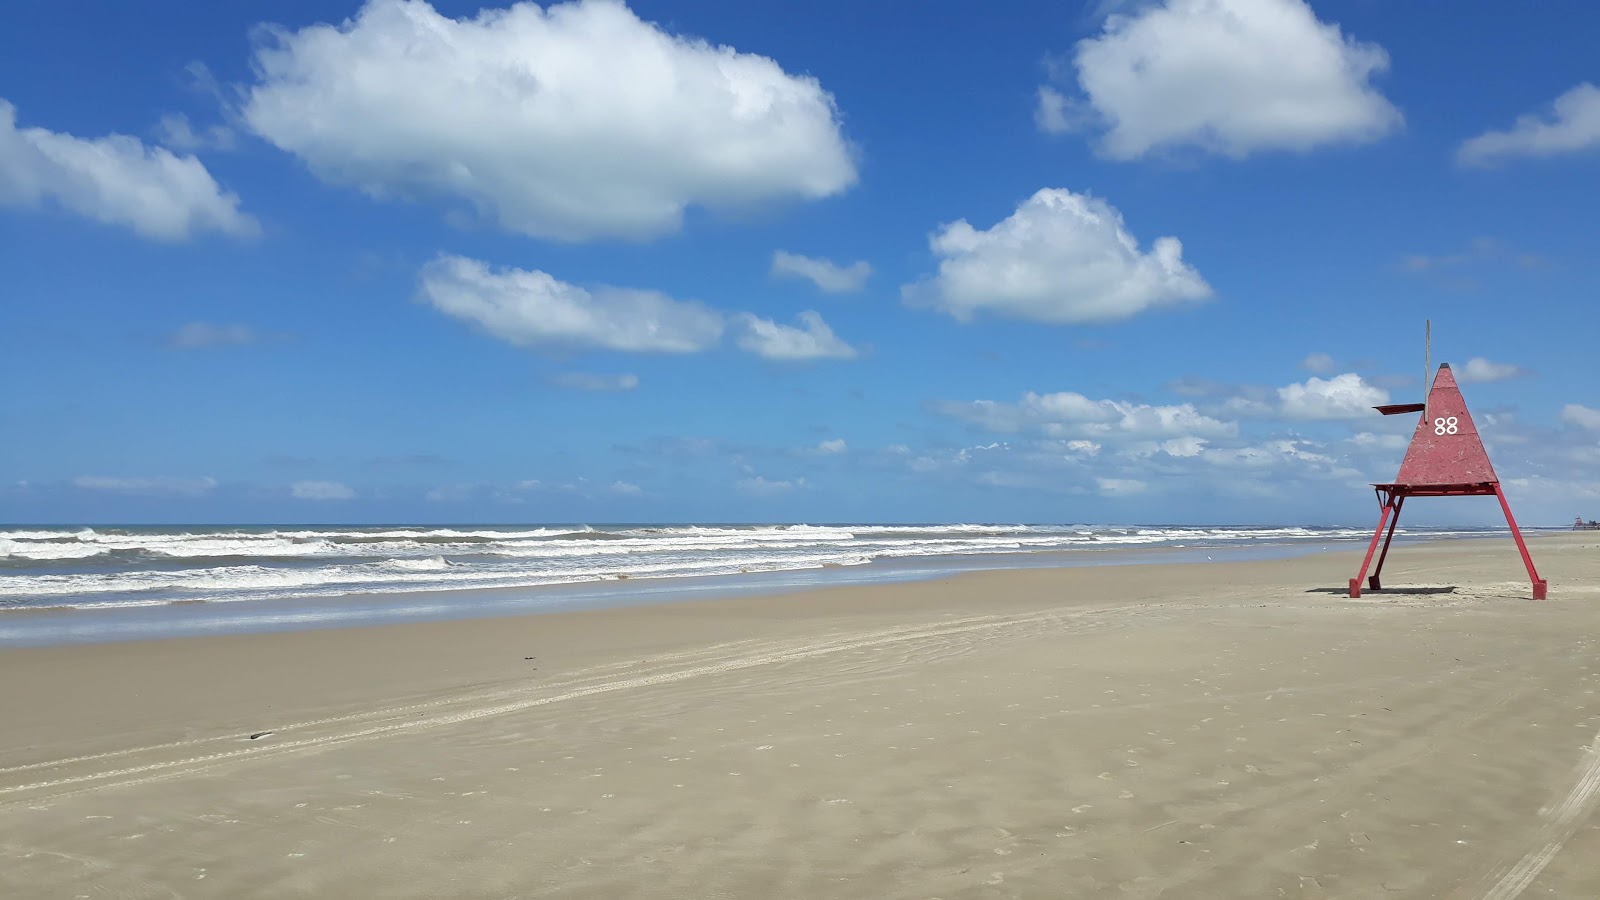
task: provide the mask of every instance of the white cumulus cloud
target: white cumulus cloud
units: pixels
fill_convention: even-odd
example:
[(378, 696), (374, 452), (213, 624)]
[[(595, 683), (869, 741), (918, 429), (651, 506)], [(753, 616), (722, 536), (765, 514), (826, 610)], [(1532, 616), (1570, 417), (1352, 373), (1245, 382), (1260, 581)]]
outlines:
[(738, 315), (737, 320), (743, 329), (736, 342), (740, 348), (769, 360), (787, 362), (830, 358), (849, 359), (858, 356), (858, 351), (836, 335), (816, 311), (807, 310), (798, 315), (799, 327), (784, 325), (747, 313)]
[(450, 19), (422, 0), (369, 0), (354, 17), (336, 25), (267, 29), (253, 56), (257, 82), (245, 89), (241, 116), (253, 131), (302, 160), (322, 180), (356, 187), (374, 197), (433, 197), (461, 200), (510, 231), (567, 241), (606, 237), (645, 238), (679, 229), (686, 207), (732, 208), (784, 198), (820, 198), (840, 193), (856, 182), (856, 169), (832, 97), (814, 78), (790, 74), (770, 58), (666, 31), (615, 0), (579, 0), (542, 7), (528, 1), (479, 12), (474, 18)]
[(0, 98), (0, 206), (27, 209), (48, 203), (98, 222), (128, 227), (142, 237), (164, 241), (181, 241), (198, 232), (213, 231), (247, 237), (260, 231), (255, 220), (239, 210), (239, 196), (223, 190), (200, 161), (191, 155), (176, 155), (162, 147), (148, 147), (136, 137), (116, 134), (95, 138), (83, 138), (35, 127), (17, 128), (15, 106)]
[(1115, 321), (1152, 308), (1206, 299), (1213, 293), (1197, 271), (1182, 260), (1182, 243), (1175, 237), (1159, 237), (1147, 253), (1124, 227), (1121, 213), (1101, 199), (1061, 189), (1042, 189), (1020, 205), (1012, 215), (987, 230), (978, 230), (963, 219), (943, 226), (930, 238), (931, 249), (940, 260), (937, 276), (902, 288), (903, 299), (911, 305), (937, 308), (964, 322), (983, 312), (1013, 318), (1057, 324)]
[[(297, 499), (320, 501), (345, 500), (352, 499), (357, 496), (353, 489), (340, 482), (317, 480), (307, 480), (294, 483), (291, 487), (291, 496)], [(430, 494), (429, 499), (438, 499)]]
[(1563, 407), (1560, 416), (1561, 420), (1566, 423), (1593, 430), (1600, 430), (1600, 410), (1593, 409), (1577, 404), (1568, 404)]
[(1516, 157), (1545, 157), (1600, 148), (1600, 87), (1586, 82), (1577, 85), (1556, 98), (1546, 112), (1520, 116), (1509, 130), (1487, 132), (1465, 141), (1457, 152), (1458, 163), (1470, 166), (1487, 166)]
[(521, 346), (609, 349), (614, 351), (692, 353), (717, 345), (725, 328), (722, 315), (697, 303), (678, 301), (658, 292), (611, 287), (584, 288), (561, 281), (541, 271), (510, 268), (492, 269), (480, 261), (446, 254), (424, 267), (421, 277), (420, 298), (446, 314), (477, 325), (495, 337)]
[(1326, 379), (1313, 377), (1302, 383), (1291, 384), (1277, 389), (1279, 404), (1278, 412), (1286, 418), (1309, 420), (1330, 420), (1368, 417), (1372, 415), (1372, 407), (1389, 403), (1390, 398), (1387, 391), (1365, 381), (1356, 373), (1345, 373)]
[[(1388, 55), (1380, 46), (1344, 35), (1338, 25), (1320, 21), (1304, 0), (1167, 0), (1131, 14), (1114, 13), (1107, 18), (1101, 35), (1078, 42), (1072, 60), (1085, 106), (1090, 107), (1107, 128), (1097, 145), (1100, 153), (1114, 159), (1133, 159), (1155, 150), (1189, 147), (1237, 159), (1265, 149), (1305, 150), (1331, 142), (1370, 142), (1400, 126), (1401, 113), (1371, 84), (1372, 77), (1388, 69)], [(1047, 130), (1064, 130), (1069, 123), (1067, 97), (1041, 92), (1036, 121)]]
[(1527, 374), (1525, 370), (1514, 364), (1494, 362), (1482, 357), (1473, 357), (1466, 364), (1454, 373), (1459, 382), (1468, 383), (1486, 383), (1506, 380)]
[(770, 270), (774, 276), (795, 277), (811, 281), (819, 290), (828, 293), (843, 293), (861, 290), (872, 271), (871, 265), (864, 261), (858, 261), (844, 267), (826, 259), (814, 258), (779, 250), (774, 253)]

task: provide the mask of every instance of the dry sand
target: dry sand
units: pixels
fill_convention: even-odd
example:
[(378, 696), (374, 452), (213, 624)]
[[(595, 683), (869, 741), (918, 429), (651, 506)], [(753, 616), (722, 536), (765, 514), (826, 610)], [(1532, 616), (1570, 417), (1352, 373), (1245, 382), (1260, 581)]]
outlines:
[(1454, 591), (1339, 595), (1355, 564), (1349, 552), (1269, 562), (974, 573), (935, 581), (584, 613), (0, 652), (0, 897), (1300, 897), (1600, 898), (1600, 535), (1578, 534), (1533, 542), (1551, 600), (1535, 605), (1510, 541), (1466, 541), (1396, 549), (1390, 583), (1455, 585)]

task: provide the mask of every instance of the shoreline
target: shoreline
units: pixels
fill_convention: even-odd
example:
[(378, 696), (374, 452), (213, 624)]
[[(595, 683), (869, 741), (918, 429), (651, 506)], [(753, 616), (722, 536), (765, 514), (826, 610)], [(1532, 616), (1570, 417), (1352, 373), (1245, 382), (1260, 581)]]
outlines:
[[(1360, 550), (1362, 542), (1332, 538), (1325, 547), (1303, 539), (1228, 546), (1124, 546), (1027, 552), (975, 553), (877, 559), (861, 565), (832, 565), (717, 575), (624, 578), (529, 586), (400, 591), (363, 591), (311, 597), (222, 601), (201, 599), (104, 606), (56, 605), (0, 608), (0, 649), (109, 643), (195, 636), (360, 627), (389, 623), (489, 618), (676, 603), (707, 599), (791, 594), (829, 587), (923, 581), (964, 572), (1248, 561)], [(1396, 547), (1420, 546), (1439, 541), (1494, 539), (1505, 535), (1488, 533), (1480, 535), (1397, 535)]]

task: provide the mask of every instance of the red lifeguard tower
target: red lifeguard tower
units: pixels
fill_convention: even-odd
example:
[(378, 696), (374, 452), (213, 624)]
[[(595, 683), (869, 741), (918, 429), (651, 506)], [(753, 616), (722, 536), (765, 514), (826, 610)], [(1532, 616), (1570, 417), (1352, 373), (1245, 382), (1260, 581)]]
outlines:
[[(1364, 579), (1373, 591), (1381, 588), (1380, 575), (1404, 501), (1409, 497), (1494, 496), (1498, 499), (1532, 583), (1533, 600), (1546, 600), (1547, 582), (1539, 576), (1448, 363), (1440, 365), (1425, 403), (1402, 404), (1374, 407), (1384, 415), (1423, 412), (1394, 483), (1374, 485), (1381, 509), (1378, 525), (1357, 577), (1349, 580), (1349, 597), (1360, 598)], [(1369, 579), (1366, 574), (1381, 537), (1384, 548)]]

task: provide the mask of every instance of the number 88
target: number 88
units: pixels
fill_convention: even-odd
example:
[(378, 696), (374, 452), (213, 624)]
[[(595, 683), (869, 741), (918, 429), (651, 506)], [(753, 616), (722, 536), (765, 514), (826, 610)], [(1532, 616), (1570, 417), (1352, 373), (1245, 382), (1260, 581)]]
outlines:
[(1434, 420), (1435, 435), (1458, 434), (1458, 421), (1457, 417), (1441, 417)]

